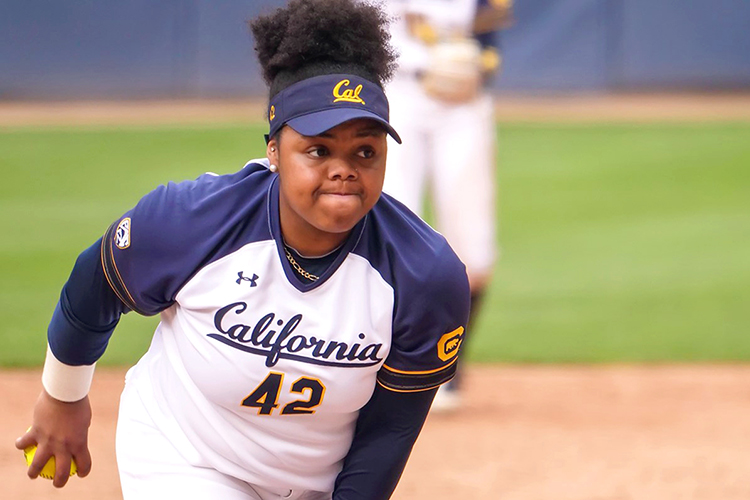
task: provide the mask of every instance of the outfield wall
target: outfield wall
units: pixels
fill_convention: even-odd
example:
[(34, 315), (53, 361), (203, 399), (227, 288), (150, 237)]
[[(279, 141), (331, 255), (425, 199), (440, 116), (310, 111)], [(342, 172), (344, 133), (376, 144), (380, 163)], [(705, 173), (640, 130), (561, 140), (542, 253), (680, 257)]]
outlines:
[[(0, 99), (68, 98), (193, 97), (254, 96), (264, 93), (245, 20), (285, 2), (281, 0), (177, 0), (166, 2), (131, 0), (122, 3), (111, 0), (3, 0), (0, 4)], [(506, 70), (493, 84), (501, 91), (553, 92), (727, 88), (750, 88), (750, 2), (743, 0), (714, 0), (710, 2), (690, 2), (683, 0), (516, 0), (515, 25), (501, 35)]]
[(516, 24), (502, 35), (506, 67), (500, 83), (503, 88), (518, 90), (651, 90), (737, 88), (750, 88), (750, 2), (743, 0), (713, 0), (709, 2), (686, 0), (516, 0), (515, 5)]

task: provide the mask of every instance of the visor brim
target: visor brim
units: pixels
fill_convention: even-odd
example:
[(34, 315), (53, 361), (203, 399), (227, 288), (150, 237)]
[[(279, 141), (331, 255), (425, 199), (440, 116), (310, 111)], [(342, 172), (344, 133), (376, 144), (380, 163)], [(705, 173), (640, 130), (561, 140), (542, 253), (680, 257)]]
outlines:
[(402, 143), (401, 138), (392, 126), (384, 119), (378, 115), (369, 111), (363, 109), (347, 108), (339, 108), (318, 111), (294, 118), (285, 123), (301, 134), (307, 136), (316, 136), (345, 122), (360, 118), (364, 118), (373, 120), (383, 125), (386, 131), (398, 144)]

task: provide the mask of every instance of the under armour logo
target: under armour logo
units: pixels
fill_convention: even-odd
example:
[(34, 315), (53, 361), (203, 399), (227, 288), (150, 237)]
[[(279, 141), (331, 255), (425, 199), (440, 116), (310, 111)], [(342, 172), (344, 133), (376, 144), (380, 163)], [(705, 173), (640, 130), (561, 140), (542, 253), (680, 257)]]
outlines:
[(238, 278), (236, 281), (237, 284), (241, 284), (243, 280), (244, 281), (249, 281), (250, 283), (250, 287), (254, 287), (257, 286), (256, 280), (260, 277), (258, 275), (253, 273), (253, 274), (252, 278), (244, 277), (242, 271), (241, 271), (239, 272), (238, 273)]

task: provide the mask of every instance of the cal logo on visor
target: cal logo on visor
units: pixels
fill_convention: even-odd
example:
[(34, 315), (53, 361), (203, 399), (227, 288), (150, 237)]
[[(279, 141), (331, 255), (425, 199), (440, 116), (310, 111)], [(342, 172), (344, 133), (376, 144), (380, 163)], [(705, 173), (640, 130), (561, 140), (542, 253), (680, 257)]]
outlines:
[(463, 340), (464, 334), (464, 327), (460, 327), (453, 331), (445, 334), (440, 339), (437, 344), (438, 356), (442, 361), (447, 361), (454, 357), (458, 354), (460, 346)]
[(120, 222), (118, 226), (114, 237), (115, 241), (115, 245), (120, 249), (127, 249), (130, 245), (130, 232), (131, 218), (125, 218)]
[(342, 101), (365, 104), (365, 102), (359, 95), (363, 88), (362, 84), (357, 85), (354, 89), (346, 88), (351, 83), (349, 79), (343, 79), (337, 83), (333, 89), (334, 103)]
[(274, 120), (275, 116), (275, 108), (272, 104), (270, 107), (269, 116), (269, 122)]

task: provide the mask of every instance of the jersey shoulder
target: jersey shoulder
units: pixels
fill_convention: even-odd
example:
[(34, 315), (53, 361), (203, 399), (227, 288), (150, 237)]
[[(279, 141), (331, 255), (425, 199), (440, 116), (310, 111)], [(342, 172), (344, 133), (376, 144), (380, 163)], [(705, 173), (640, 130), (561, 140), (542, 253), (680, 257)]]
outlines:
[(208, 218), (220, 218), (227, 212), (231, 212), (242, 206), (252, 206), (253, 199), (265, 196), (269, 183), (273, 177), (267, 167), (267, 159), (250, 161), (237, 172), (221, 175), (208, 172), (194, 179), (177, 182), (172, 181), (158, 187), (139, 202), (143, 209), (149, 209), (158, 212), (162, 209), (173, 213), (177, 208), (184, 219), (195, 218), (201, 220)]
[(154, 314), (169, 306), (180, 288), (199, 268), (228, 254), (249, 243), (271, 238), (267, 214), (268, 191), (275, 176), (268, 171), (266, 160), (256, 160), (248, 163), (240, 171), (227, 175), (205, 174), (194, 180), (167, 183), (147, 194), (132, 208), (110, 226), (102, 241), (102, 266), (113, 289), (129, 308), (143, 314)]
[(403, 204), (388, 194), (383, 193), (380, 200), (368, 216), (368, 222), (358, 249), (380, 272), (385, 280), (395, 286), (414, 287), (437, 286), (438, 289), (463, 282), (466, 278), (465, 267), (443, 236)]

